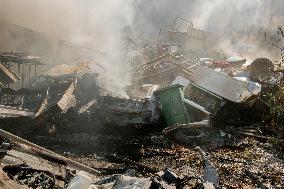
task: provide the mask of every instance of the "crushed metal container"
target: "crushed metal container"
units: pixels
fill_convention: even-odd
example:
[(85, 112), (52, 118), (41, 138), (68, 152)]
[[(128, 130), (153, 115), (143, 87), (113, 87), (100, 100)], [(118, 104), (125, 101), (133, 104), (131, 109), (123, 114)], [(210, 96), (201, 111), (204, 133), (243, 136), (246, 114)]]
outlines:
[(185, 124), (190, 122), (190, 118), (184, 104), (184, 97), (183, 86), (179, 84), (177, 84), (155, 91), (154, 93), (161, 103), (162, 114), (166, 122), (167, 127), (168, 126), (172, 126), (176, 124)]

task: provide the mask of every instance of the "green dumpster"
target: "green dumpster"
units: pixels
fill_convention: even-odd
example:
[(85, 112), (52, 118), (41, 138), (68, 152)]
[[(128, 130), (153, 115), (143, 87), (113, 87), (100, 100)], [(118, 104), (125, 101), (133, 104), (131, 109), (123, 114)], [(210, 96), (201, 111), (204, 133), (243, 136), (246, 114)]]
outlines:
[(162, 114), (166, 122), (166, 126), (171, 126), (177, 124), (185, 124), (190, 122), (190, 118), (184, 104), (184, 97), (183, 86), (178, 84), (177, 84), (158, 90), (154, 92), (155, 95), (159, 100), (161, 104)]

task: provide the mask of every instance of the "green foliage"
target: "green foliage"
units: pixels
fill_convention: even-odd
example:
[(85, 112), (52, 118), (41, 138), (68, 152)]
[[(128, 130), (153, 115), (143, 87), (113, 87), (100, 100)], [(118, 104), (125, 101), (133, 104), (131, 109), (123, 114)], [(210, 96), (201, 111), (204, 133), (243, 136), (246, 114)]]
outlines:
[(284, 88), (280, 85), (277, 86), (275, 86), (267, 88), (263, 94), (262, 93), (262, 98), (267, 104), (270, 108), (270, 115), (267, 116), (271, 116), (271, 123), (273, 127), (284, 127)]

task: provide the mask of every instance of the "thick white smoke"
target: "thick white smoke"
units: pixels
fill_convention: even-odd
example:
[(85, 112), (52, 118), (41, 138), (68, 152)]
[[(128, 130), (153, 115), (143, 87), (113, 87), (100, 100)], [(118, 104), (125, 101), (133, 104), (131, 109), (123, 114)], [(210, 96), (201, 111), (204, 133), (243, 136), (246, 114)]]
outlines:
[(214, 0), (210, 1), (206, 0), (205, 1), (201, 1), (195, 4), (193, 16), (192, 18), (196, 26), (202, 29), (206, 29), (216, 33), (226, 34), (230, 34), (235, 30), (243, 30), (247, 29), (269, 27), (269, 21), (271, 18), (271, 11), (272, 1), (268, 0), (249, 0), (251, 1), (243, 0)]
[[(90, 60), (94, 59), (97, 61), (98, 52), (103, 52), (104, 57), (101, 61), (96, 62), (106, 69), (99, 74), (101, 78), (108, 89), (118, 91), (129, 82), (129, 78), (122, 77), (118, 72), (116, 68), (125, 66), (124, 62), (113, 61), (114, 56), (123, 50), (123, 44), (121, 38), (126, 27), (132, 25), (134, 16), (133, 0), (47, 0), (43, 1), (35, 0), (0, 0), (0, 19), (21, 26), (43, 33), (52, 41), (52, 54), (46, 55), (50, 50), (50, 45), (41, 51), (41, 55), (50, 57), (44, 57), (48, 66), (56, 64), (71, 64), (75, 62)], [(11, 41), (15, 44), (10, 51), (24, 51), (31, 48), (31, 53), (38, 52), (37, 48), (34, 52), (34, 49), (30, 47), (37, 44), (27, 44), (25, 49), (21, 41), (32, 37), (28, 35), (23, 37), (23, 40), (15, 39), (2, 39), (0, 35), (0, 42)], [(94, 67), (96, 72), (100, 71)], [(21, 43), (17, 47), (17, 43)], [(14, 37), (9, 35), (12, 38)]]
[[(151, 38), (156, 40), (160, 28), (169, 28), (172, 22), (177, 15), (191, 20), (196, 28), (203, 29), (221, 36), (230, 38), (235, 36), (238, 32), (237, 40), (242, 40), (248, 43), (247, 38), (240, 39), (239, 35), (243, 36), (265, 28), (275, 27), (281, 18), (283, 19), (284, 5), (283, 0), (181, 0), (164, 0), (160, 1), (146, 0), (44, 0), (0, 0), (0, 20), (4, 20), (42, 32), (53, 38), (63, 39), (74, 44), (93, 49), (114, 56), (124, 50), (122, 40), (122, 36), (128, 31), (135, 33), (151, 33), (153, 38)], [(104, 62), (104, 66), (108, 68), (110, 75), (114, 75), (112, 60)], [(67, 52), (66, 56), (73, 54)], [(2, 41), (8, 39), (0, 39)]]
[(161, 1), (145, 0), (62, 0), (50, 0), (46, 1), (30, 0), (0, 0), (0, 19), (5, 20), (37, 30), (62, 39), (65, 39), (74, 43), (86, 46), (106, 52), (112, 52), (121, 50), (121, 36), (124, 32), (124, 28), (129, 27), (131, 31), (140, 33), (149, 32), (157, 36), (159, 29), (169, 27), (176, 15), (186, 18), (193, 21), (195, 27), (202, 29), (221, 35), (231, 36), (236, 31), (247, 29), (248, 30), (256, 30), (274, 25), (275, 27), (277, 21), (284, 17), (284, 3), (280, 0), (204, 0), (200, 1), (196, 0), (165, 0)]
[(112, 52), (120, 50), (120, 36), (123, 29), (127, 26), (132, 24), (134, 11), (132, 5), (132, 0), (105, 0), (101, 1), (81, 0), (50, 0), (46, 1), (30, 0), (0, 0), (0, 15), (2, 20), (7, 20), (13, 23), (30, 28), (34, 30), (39, 31), (51, 36), (69, 41), (73, 43), (86, 46), (106, 52)]

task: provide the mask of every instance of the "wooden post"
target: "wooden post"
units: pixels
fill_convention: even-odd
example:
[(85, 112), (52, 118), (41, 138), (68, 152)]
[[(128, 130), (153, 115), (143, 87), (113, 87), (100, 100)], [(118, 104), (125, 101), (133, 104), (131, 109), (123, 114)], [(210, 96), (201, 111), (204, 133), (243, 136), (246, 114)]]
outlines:
[[(20, 63), (17, 63), (17, 72), (19, 77), (21, 77), (20, 73)], [(17, 87), (19, 90), (20, 86), (20, 82), (17, 82)], [(22, 79), (23, 78), (21, 78), (21, 79)]]
[(34, 64), (34, 75), (38, 74), (37, 73), (37, 66), (38, 65)]
[(22, 72), (22, 89), (24, 85), (24, 72)]
[(20, 75), (20, 63), (18, 63), (18, 70), (17, 70), (19, 77)]
[(31, 73), (31, 64), (28, 64), (28, 71), (29, 77), (28, 77), (30, 81)]

